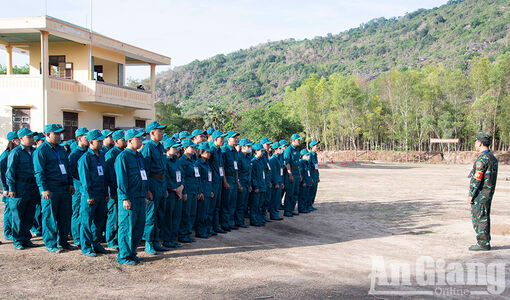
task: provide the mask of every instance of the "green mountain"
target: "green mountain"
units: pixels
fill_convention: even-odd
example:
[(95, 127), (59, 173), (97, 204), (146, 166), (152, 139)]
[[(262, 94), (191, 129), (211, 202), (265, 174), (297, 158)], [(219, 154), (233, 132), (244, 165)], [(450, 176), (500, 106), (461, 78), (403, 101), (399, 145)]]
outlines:
[(451, 0), (447, 4), (431, 9), (421, 9), (400, 17), (374, 19), (358, 27), (338, 34), (297, 41), (293, 39), (267, 43), (231, 53), (226, 55), (220, 54), (208, 59), (191, 63), (159, 74), (156, 80), (157, 101), (176, 103), (186, 115), (203, 114), (212, 103), (234, 111), (281, 101), (286, 86), (296, 87), (312, 73), (322, 76), (327, 76), (333, 73), (360, 75), (370, 79), (390, 69), (405, 69), (409, 67), (418, 67), (437, 62), (466, 69), (468, 60), (476, 56), (487, 56), (492, 59), (497, 55), (510, 50), (510, 0)]

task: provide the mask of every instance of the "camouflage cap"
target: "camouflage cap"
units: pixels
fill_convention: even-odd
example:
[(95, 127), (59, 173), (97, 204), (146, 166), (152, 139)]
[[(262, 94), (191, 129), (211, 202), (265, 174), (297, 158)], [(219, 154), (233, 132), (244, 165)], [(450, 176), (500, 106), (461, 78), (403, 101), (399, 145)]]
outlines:
[(482, 144), (486, 145), (490, 145), (492, 141), (492, 136), (490, 134), (482, 132), (479, 132), (476, 137), (476, 140), (481, 142)]

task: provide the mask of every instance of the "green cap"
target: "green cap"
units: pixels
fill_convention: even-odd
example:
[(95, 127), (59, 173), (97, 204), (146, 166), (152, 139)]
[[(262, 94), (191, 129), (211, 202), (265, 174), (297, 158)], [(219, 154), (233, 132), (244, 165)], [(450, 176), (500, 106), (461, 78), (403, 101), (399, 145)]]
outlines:
[(481, 142), (483, 144), (487, 146), (491, 144), (492, 140), (492, 136), (490, 134), (482, 132), (479, 132), (476, 137), (476, 140)]

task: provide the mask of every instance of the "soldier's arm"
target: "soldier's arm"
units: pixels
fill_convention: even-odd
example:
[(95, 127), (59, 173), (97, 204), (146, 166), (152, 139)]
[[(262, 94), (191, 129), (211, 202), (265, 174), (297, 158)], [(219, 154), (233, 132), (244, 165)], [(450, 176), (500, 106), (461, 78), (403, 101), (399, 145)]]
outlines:
[(479, 192), (482, 188), (484, 183), (484, 176), (487, 169), (488, 164), (487, 160), (481, 157), (480, 157), (476, 163), (475, 164), (475, 170), (470, 182), (470, 189), (469, 196), (473, 198), (477, 196)]
[(8, 157), (7, 169), (6, 176), (6, 180), (9, 192), (16, 192), (15, 187), (16, 170), (18, 163), (18, 153), (19, 152), (11, 151)]
[(35, 152), (36, 154), (34, 158), (33, 159), (34, 165), (34, 169), (36, 181), (37, 184), (40, 192), (46, 191), (50, 190), (47, 184), (47, 180), (45, 172), (46, 166), (45, 158), (43, 153), (43, 149), (39, 149), (41, 150)]

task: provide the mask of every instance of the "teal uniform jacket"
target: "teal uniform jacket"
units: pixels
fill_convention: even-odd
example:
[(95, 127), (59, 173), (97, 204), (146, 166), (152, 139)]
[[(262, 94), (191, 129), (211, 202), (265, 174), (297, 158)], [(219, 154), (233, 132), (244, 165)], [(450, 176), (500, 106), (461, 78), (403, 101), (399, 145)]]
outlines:
[(211, 147), (212, 149), (210, 157), (208, 161), (209, 164), (213, 173), (213, 181), (216, 182), (221, 180), (220, 172), (220, 168), (224, 167), (223, 166), (223, 157), (221, 149), (220, 149), (213, 143), (211, 143)]
[(9, 150), (6, 150), (1, 154), (0, 159), (0, 179), (3, 192), (4, 191), (8, 191), (9, 189), (6, 180), (6, 176), (8, 157), (10, 152)]
[(238, 155), (239, 159), (238, 163), (239, 169), (239, 181), (242, 186), (249, 186), (249, 185), (251, 181), (251, 158), (250, 154), (245, 154), (241, 152)]
[(271, 181), (273, 185), (281, 185), (283, 182), (283, 168), (282, 163), (278, 155), (277, 154), (273, 154), (269, 161), (269, 162), (271, 169)]
[[(57, 145), (53, 148), (49, 142), (45, 141), (34, 154), (34, 165), (36, 182), (40, 192), (48, 190), (59, 189), (63, 187), (72, 185), (72, 180), (68, 158), (64, 147)], [(63, 170), (62, 168), (58, 165), (63, 165)]]
[(299, 149), (298, 149), (292, 145), (289, 145), (285, 150), (283, 156), (285, 165), (289, 164), (290, 165), (292, 174), (299, 174), (299, 164), (300, 156)]
[(82, 199), (106, 199), (107, 195), (107, 187), (108, 187), (106, 174), (108, 173), (104, 160), (101, 154), (96, 155), (93, 150), (89, 149), (78, 161), (78, 169), (81, 186), (81, 195)]
[(307, 161), (302, 159), (299, 161), (300, 167), (300, 176), (301, 174), (303, 181), (302, 180), (301, 184), (306, 184), (306, 187), (310, 187), (312, 184), (312, 178), (309, 161)]
[(116, 146), (115, 146), (109, 150), (108, 151), (105, 155), (104, 158), (106, 166), (106, 169), (109, 171), (106, 173), (107, 179), (107, 183), (109, 184), (110, 192), (110, 197), (113, 197), (117, 195), (117, 184), (115, 168), (115, 161), (118, 156), (122, 151), (121, 149)]
[(70, 153), (69, 157), (70, 171), (73, 178), (74, 179), (78, 181), (80, 180), (78, 170), (78, 161), (87, 151), (88, 150), (78, 146)]
[(166, 160), (166, 172), (165, 176), (166, 178), (167, 190), (173, 190), (184, 184), (183, 172), (180, 168), (178, 161), (177, 156), (171, 157), (173, 158), (167, 157)]
[(165, 174), (165, 166), (166, 168), (165, 159), (166, 155), (164, 153), (164, 148), (161, 143), (157, 143), (151, 140), (139, 151), (143, 158), (145, 169), (148, 172), (150, 172), (146, 175), (150, 175), (149, 173), (162, 174)]
[(121, 201), (128, 199), (131, 201), (138, 198), (146, 198), (148, 189), (148, 180), (142, 180), (141, 171), (145, 171), (143, 162), (141, 156), (138, 152), (133, 152), (131, 149), (127, 148), (119, 154), (115, 162), (115, 169), (117, 181), (117, 188), (118, 200)]
[(196, 164), (199, 168), (200, 174), (200, 179), (202, 190), (202, 194), (203, 192), (205, 197), (210, 197), (212, 190), (212, 171), (208, 163), (202, 159), (200, 158), (196, 163)]
[(312, 151), (310, 151), (310, 158), (309, 160), (311, 173), (312, 175), (312, 179), (314, 180), (314, 184), (317, 183), (318, 183), (319, 175), (319, 169), (318, 158), (316, 153)]
[[(178, 161), (179, 167), (182, 171), (183, 179), (185, 183), (184, 188), (183, 194), (194, 194), (196, 195), (202, 193), (202, 191), (200, 183), (199, 168), (194, 160), (190, 158), (183, 154)], [(195, 172), (195, 167), (196, 169), (198, 173)], [(198, 176), (195, 175), (198, 174)]]
[(102, 159), (105, 159), (106, 153), (110, 150), (114, 148), (112, 147), (113, 148), (109, 148), (103, 145), (100, 151), (99, 150), (100, 155), (104, 158)]
[(18, 198), (21, 191), (16, 190), (17, 183), (30, 183), (35, 184), (35, 177), (33, 161), (32, 155), (33, 155), (35, 150), (32, 146), (27, 150), (23, 145), (19, 145), (10, 152), (8, 159), (6, 176), (6, 180), (9, 192), (14, 192), (18, 194)]
[(262, 158), (258, 159), (254, 156), (252, 160), (252, 172), (251, 179), (252, 191), (259, 190), (259, 194), (267, 191), (266, 187), (267, 187), (265, 180), (265, 171)]
[(228, 144), (222, 147), (223, 164), (224, 163), (225, 176), (230, 177), (236, 177), (237, 179), (238, 173), (238, 154), (236, 150)]
[(268, 151), (265, 151), (263, 156), (262, 157), (264, 166), (265, 174), (265, 181), (268, 186), (269, 187), (272, 181), (271, 177), (272, 175), (272, 171), (269, 162), (269, 156), (267, 152)]

